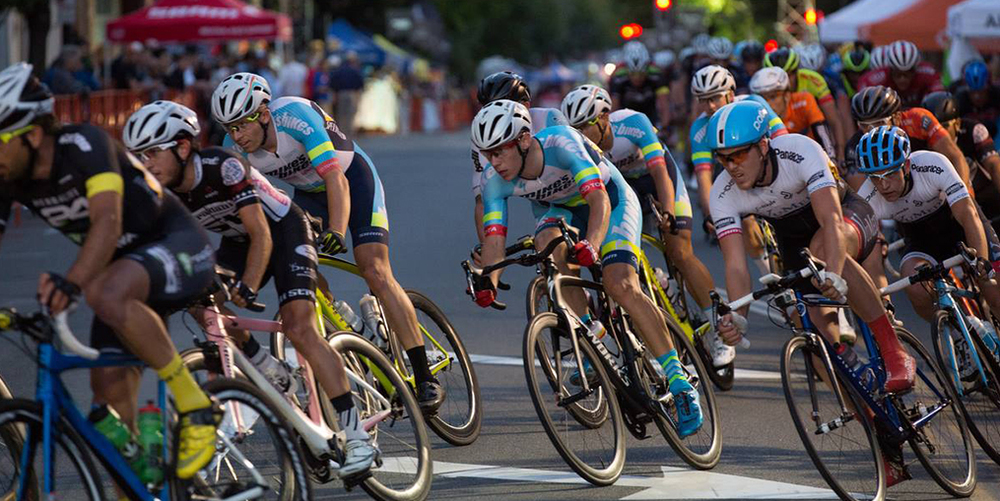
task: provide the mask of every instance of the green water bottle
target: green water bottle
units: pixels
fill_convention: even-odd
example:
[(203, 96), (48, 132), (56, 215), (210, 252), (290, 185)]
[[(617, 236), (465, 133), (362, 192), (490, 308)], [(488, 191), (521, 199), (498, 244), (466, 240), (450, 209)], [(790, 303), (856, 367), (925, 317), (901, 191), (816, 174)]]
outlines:
[(161, 410), (153, 404), (153, 400), (148, 400), (146, 406), (140, 409), (138, 415), (138, 436), (137, 441), (144, 454), (143, 468), (137, 472), (141, 480), (147, 484), (159, 484), (163, 479), (162, 456), (163, 436), (162, 431), (163, 427)]
[(141, 447), (134, 439), (129, 429), (120, 419), (116, 411), (106, 405), (102, 404), (91, 411), (88, 417), (89, 421), (94, 425), (95, 429), (108, 439), (135, 472), (141, 471), (144, 460)]

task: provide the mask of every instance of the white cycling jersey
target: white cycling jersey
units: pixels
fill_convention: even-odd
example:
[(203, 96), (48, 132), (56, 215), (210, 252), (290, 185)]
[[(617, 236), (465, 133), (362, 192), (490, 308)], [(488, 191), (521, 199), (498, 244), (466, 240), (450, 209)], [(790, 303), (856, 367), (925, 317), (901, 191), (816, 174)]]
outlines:
[(911, 189), (897, 200), (892, 202), (887, 201), (877, 190), (871, 180), (866, 180), (857, 193), (870, 204), (879, 219), (891, 219), (901, 223), (913, 223), (935, 213), (946, 203), (950, 206), (970, 196), (966, 186), (949, 160), (942, 154), (926, 150), (920, 150), (912, 153), (909, 158), (912, 183)]
[(738, 188), (728, 172), (723, 171), (713, 183), (710, 196), (710, 211), (719, 239), (742, 232), (741, 218), (752, 215), (780, 219), (798, 211), (810, 204), (810, 195), (820, 189), (838, 186), (831, 172), (832, 163), (820, 144), (806, 136), (798, 134), (787, 134), (770, 140), (769, 158), (777, 172), (774, 180), (770, 185), (744, 190)]
[[(569, 125), (568, 121), (560, 110), (555, 108), (548, 108), (534, 107), (529, 109), (532, 126), (531, 134), (535, 135), (547, 127), (559, 125)], [(473, 195), (478, 197), (481, 193), (482, 173), (484, 169), (488, 164), (488, 160), (479, 151), (474, 145), (471, 154), (475, 170), (473, 174), (472, 185)]]

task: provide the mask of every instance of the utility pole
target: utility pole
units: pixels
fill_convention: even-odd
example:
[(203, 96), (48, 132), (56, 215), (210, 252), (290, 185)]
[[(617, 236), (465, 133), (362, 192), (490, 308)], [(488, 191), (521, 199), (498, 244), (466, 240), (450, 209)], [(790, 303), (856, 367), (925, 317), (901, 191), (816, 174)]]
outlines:
[(778, 16), (775, 28), (779, 41), (784, 45), (792, 46), (799, 42), (808, 43), (818, 41), (818, 32), (816, 26), (816, 19), (815, 2), (811, 0), (778, 0)]

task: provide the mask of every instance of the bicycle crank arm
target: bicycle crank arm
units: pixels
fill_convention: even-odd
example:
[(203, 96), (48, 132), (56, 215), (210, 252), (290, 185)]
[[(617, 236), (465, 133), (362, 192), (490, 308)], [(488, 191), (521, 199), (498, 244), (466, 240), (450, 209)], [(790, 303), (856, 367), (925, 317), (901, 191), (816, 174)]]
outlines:
[(921, 404), (919, 408), (912, 409), (911, 412), (916, 411), (916, 413), (922, 416), (921, 418), (913, 422), (912, 425), (915, 429), (920, 429), (929, 421), (952, 404), (951, 400), (946, 400), (946, 401), (929, 410)]
[(557, 400), (557, 405), (561, 407), (566, 407), (572, 404), (584, 399), (588, 397), (595, 392), (593, 389), (588, 389), (575, 394), (565, 398)]

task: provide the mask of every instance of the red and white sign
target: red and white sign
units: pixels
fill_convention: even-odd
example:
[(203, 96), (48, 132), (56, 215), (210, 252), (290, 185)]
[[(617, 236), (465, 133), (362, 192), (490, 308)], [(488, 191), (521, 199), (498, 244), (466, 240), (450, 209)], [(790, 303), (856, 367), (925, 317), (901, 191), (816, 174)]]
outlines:
[(291, 22), (288, 16), (247, 5), (238, 0), (160, 0), (152, 5), (136, 11), (109, 23), (106, 28), (108, 39), (114, 42), (125, 42), (155, 40), (164, 42), (219, 41), (246, 39), (289, 40), (291, 36)]

